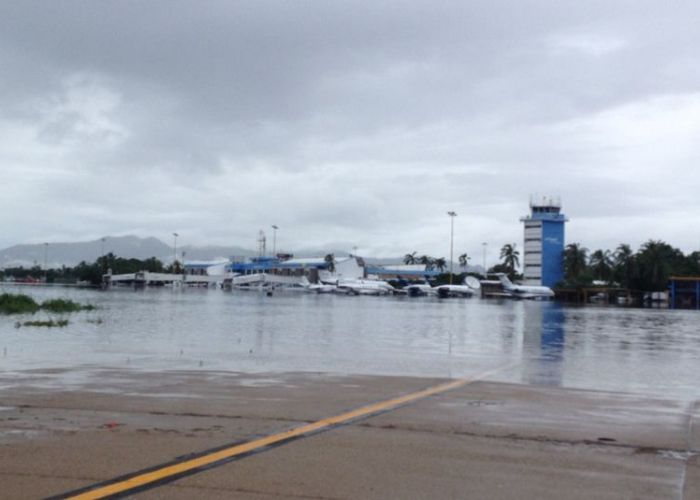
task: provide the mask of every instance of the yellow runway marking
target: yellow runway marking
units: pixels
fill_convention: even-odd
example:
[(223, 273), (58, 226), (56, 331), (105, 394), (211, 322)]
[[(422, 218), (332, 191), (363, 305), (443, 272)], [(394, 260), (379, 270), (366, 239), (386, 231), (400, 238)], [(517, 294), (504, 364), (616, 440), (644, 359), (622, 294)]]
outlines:
[(319, 431), (363, 417), (367, 417), (380, 412), (384, 412), (431, 396), (461, 387), (513, 366), (513, 364), (484, 372), (474, 377), (455, 380), (402, 396), (372, 404), (344, 413), (262, 438), (241, 444), (235, 445), (194, 458), (160, 468), (102, 486), (97, 486), (89, 491), (64, 498), (81, 499), (97, 499), (124, 493), (133, 489), (145, 487), (150, 484), (197, 469), (204, 468), (217, 462), (248, 453), (301, 436)]

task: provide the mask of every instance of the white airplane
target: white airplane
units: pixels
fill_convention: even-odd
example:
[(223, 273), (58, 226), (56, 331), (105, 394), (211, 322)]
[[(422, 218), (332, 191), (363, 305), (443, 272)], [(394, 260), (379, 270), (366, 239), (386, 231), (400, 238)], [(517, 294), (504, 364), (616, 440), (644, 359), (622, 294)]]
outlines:
[(441, 285), (434, 287), (438, 297), (442, 298), (455, 297), (464, 297), (462, 298), (470, 297), (474, 294), (474, 290), (467, 286), (463, 285), (451, 285), (447, 284), (445, 285)]
[(385, 281), (360, 279), (341, 279), (336, 282), (337, 291), (356, 295), (384, 295), (396, 292), (395, 291), (394, 287)]
[(310, 292), (321, 293), (332, 293), (337, 292), (337, 286), (333, 284), (326, 284), (322, 282), (315, 284), (310, 283), (305, 276), (302, 279), (301, 284), (304, 288)]
[(419, 296), (423, 296), (435, 293), (435, 289), (428, 283), (416, 283), (408, 285), (403, 288), (407, 295), (413, 297)]
[(403, 290), (408, 296), (415, 296), (436, 295), (441, 298), (454, 297), (471, 297), (474, 293), (480, 289), (480, 283), (475, 277), (467, 276), (462, 284), (458, 285), (451, 285), (447, 284), (434, 287), (427, 283), (416, 283), (405, 286)]
[(464, 298), (473, 296), (476, 291), (480, 289), (480, 282), (475, 278), (471, 276), (467, 276), (462, 285), (451, 285), (447, 284), (438, 286), (434, 288), (439, 298), (456, 297), (460, 297)]
[(513, 298), (526, 299), (551, 298), (555, 295), (553, 290), (551, 288), (544, 286), (534, 286), (516, 285), (512, 283), (506, 275), (502, 273), (498, 273), (497, 275), (503, 287), (503, 291)]

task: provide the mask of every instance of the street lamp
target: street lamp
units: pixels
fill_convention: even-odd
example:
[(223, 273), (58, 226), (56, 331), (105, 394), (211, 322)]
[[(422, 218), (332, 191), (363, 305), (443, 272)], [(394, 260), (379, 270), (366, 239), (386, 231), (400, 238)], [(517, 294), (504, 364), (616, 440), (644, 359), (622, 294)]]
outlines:
[(44, 242), (44, 251), (45, 249), (44, 256), (44, 272), (45, 270), (44, 282), (47, 283), (48, 275), (48, 267), (47, 263), (48, 251), (48, 242)]
[(173, 273), (175, 269), (175, 265), (177, 261), (177, 243), (178, 233), (174, 232), (173, 234), (174, 240), (174, 254), (173, 269)]
[(454, 225), (454, 219), (457, 215), (455, 211), (450, 211), (446, 215), (450, 216), (451, 222), (451, 227), (450, 250), (450, 275), (449, 282), (451, 286), (453, 277), (453, 247)]
[(100, 262), (101, 268), (103, 274), (105, 273), (107, 268), (106, 264), (105, 253), (105, 244), (106, 238), (102, 236), (101, 241), (101, 251), (100, 255), (101, 261), (97, 260)]
[(482, 263), (484, 272), (484, 276), (486, 276), (487, 271), (486, 266), (486, 256), (487, 246), (487, 242), (483, 242), (482, 245)]
[(272, 225), (273, 233), (273, 247), (272, 256), (275, 257), (276, 253), (276, 233), (279, 228), (277, 225)]

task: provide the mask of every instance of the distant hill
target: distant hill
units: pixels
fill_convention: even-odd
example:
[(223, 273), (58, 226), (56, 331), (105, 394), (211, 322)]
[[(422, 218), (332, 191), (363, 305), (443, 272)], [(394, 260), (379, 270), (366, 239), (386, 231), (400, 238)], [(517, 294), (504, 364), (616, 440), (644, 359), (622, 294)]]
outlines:
[[(0, 267), (10, 267), (19, 266), (30, 267), (34, 265), (44, 266), (45, 254), (49, 267), (58, 267), (62, 265), (73, 266), (82, 261), (93, 262), (102, 254), (102, 243), (101, 238), (93, 241), (81, 242), (50, 242), (46, 248), (44, 244), (26, 244), (16, 245), (0, 250)], [(160, 258), (172, 254), (172, 248), (155, 237), (141, 238), (133, 236), (123, 236), (119, 237), (105, 237), (104, 251), (113, 253), (121, 257), (144, 259), (154, 256)]]
[[(30, 267), (35, 265), (44, 266), (45, 252), (49, 267), (74, 266), (82, 261), (93, 262), (100, 256), (103, 248), (101, 238), (94, 241), (49, 243), (48, 248), (43, 244), (26, 244), (16, 245), (0, 250), (0, 268), (15, 267)], [(111, 252), (119, 257), (143, 259), (155, 257), (165, 262), (171, 262), (173, 257), (173, 247), (154, 237), (141, 238), (134, 236), (125, 236), (113, 237), (105, 237), (104, 248), (105, 253)], [(189, 246), (178, 247), (178, 258), (183, 250), (187, 260), (210, 260), (235, 256), (245, 257), (255, 255), (253, 251), (233, 246), (209, 246), (197, 247)]]
[[(74, 266), (82, 261), (93, 262), (102, 254), (102, 239), (92, 241), (51, 243), (46, 248), (44, 244), (28, 244), (16, 245), (0, 250), (0, 268), (15, 267), (30, 267), (36, 265), (43, 266), (46, 252), (48, 267)], [(171, 263), (173, 256), (173, 247), (154, 237), (141, 238), (134, 236), (125, 236), (113, 237), (105, 237), (104, 248), (105, 253), (111, 252), (119, 257), (143, 259), (155, 257), (166, 263)], [(256, 255), (255, 251), (235, 246), (200, 246), (186, 245), (177, 249), (179, 259), (184, 251), (186, 261), (199, 260), (206, 261), (222, 258), (238, 257), (243, 258)], [(297, 257), (317, 257), (332, 253), (338, 258), (347, 256), (348, 252), (344, 250), (306, 248), (293, 253)], [(373, 258), (359, 253), (369, 265), (385, 264), (389, 265), (402, 263), (402, 257), (390, 258)], [(480, 270), (480, 266), (469, 266), (468, 271)], [(454, 267), (456, 273), (462, 271), (455, 262)]]

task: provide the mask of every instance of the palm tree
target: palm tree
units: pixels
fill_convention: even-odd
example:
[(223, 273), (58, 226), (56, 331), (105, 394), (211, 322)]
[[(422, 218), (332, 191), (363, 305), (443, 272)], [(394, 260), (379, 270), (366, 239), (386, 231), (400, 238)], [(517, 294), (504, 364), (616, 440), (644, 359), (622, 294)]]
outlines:
[(413, 252), (405, 255), (403, 260), (405, 265), (411, 265), (415, 264), (417, 260), (416, 255), (416, 251)]
[(418, 263), (426, 266), (426, 270), (431, 270), (434, 266), (434, 262), (432, 258), (426, 255), (422, 255), (418, 260)]
[[(105, 255), (99, 257), (96, 261), (96, 263), (101, 270), (102, 274), (106, 274), (108, 271), (108, 269), (113, 269), (116, 258), (115, 253), (110, 252)], [(162, 263), (161, 265), (160, 271), (162, 271)]]
[(659, 240), (649, 240), (643, 245), (638, 254), (638, 259), (640, 266), (640, 276), (642, 280), (642, 285), (644, 289), (653, 291), (663, 289), (666, 285), (669, 273), (669, 262), (673, 249), (667, 244)]
[(463, 268), (466, 268), (468, 264), (468, 260), (470, 259), (467, 254), (468, 253), (462, 253), (458, 258), (459, 262), (459, 266)]
[(613, 259), (613, 276), (623, 287), (630, 287), (632, 283), (636, 269), (636, 264), (634, 255), (631, 248), (628, 244), (620, 244), (615, 251)]
[(447, 264), (446, 259), (441, 257), (442, 258), (438, 258), (433, 261), (433, 265), (441, 272), (447, 267)]
[(335, 271), (335, 261), (334, 254), (332, 253), (328, 253), (324, 258), (328, 271), (332, 273)]
[(567, 280), (574, 281), (578, 280), (586, 270), (587, 254), (588, 250), (580, 245), (579, 243), (572, 243), (566, 246), (563, 256), (565, 275)]
[(611, 275), (613, 262), (609, 250), (598, 250), (592, 253), (589, 261), (589, 265), (594, 273), (596, 278), (600, 280), (609, 281)]
[(512, 273), (519, 265), (519, 253), (516, 249), (516, 244), (515, 243), (511, 244), (507, 244), (502, 247), (500, 255), (500, 258), (503, 259), (503, 263)]
[(687, 274), (692, 276), (696, 276), (700, 275), (700, 251), (695, 251), (686, 256), (686, 260), (688, 271), (687, 269)]

